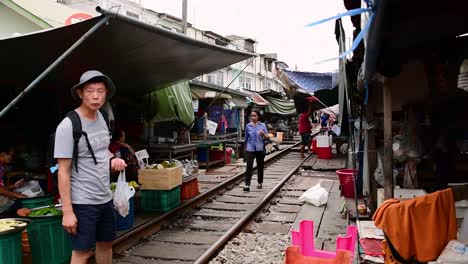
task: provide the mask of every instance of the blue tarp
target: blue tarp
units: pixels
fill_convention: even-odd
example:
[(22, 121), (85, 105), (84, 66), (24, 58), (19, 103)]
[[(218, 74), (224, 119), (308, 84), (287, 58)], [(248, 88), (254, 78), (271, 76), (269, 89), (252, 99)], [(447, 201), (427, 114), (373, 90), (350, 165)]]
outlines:
[(283, 70), (283, 71), (292, 83), (296, 84), (299, 87), (310, 92), (314, 93), (321, 90), (326, 90), (324, 89), (330, 90), (338, 86), (338, 72), (329, 73), (325, 73), (305, 72), (297, 71)]

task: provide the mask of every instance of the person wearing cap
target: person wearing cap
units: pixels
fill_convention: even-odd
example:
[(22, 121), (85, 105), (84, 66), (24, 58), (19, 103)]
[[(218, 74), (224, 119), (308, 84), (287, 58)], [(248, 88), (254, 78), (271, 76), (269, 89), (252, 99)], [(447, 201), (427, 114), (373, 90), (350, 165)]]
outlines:
[(115, 237), (114, 210), (112, 200), (112, 194), (110, 190), (110, 168), (115, 171), (124, 170), (126, 166), (125, 161), (119, 158), (114, 158), (108, 149), (110, 142), (110, 134), (106, 121), (99, 110), (115, 93), (115, 86), (110, 78), (98, 71), (91, 70), (82, 74), (79, 83), (71, 88), (72, 97), (80, 103), (79, 107), (75, 109), (81, 119), (82, 129), (86, 133), (97, 163), (92, 159), (84, 135), (78, 143), (77, 170), (72, 164), (74, 144), (72, 123), (69, 118), (64, 118), (56, 130), (54, 156), (57, 160), (59, 165), (58, 178), (58, 186), (61, 199), (63, 215), (62, 225), (71, 236), (73, 250), (71, 263), (87, 263), (95, 247), (96, 263), (112, 263), (112, 242)]

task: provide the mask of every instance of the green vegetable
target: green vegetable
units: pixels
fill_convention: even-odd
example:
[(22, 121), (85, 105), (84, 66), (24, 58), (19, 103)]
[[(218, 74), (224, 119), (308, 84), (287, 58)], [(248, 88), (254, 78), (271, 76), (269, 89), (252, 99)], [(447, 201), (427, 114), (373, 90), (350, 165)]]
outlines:
[(49, 207), (37, 210), (32, 211), (29, 215), (29, 217), (34, 217), (47, 216), (51, 216), (62, 215), (62, 211), (59, 210), (54, 207), (54, 205), (49, 206)]

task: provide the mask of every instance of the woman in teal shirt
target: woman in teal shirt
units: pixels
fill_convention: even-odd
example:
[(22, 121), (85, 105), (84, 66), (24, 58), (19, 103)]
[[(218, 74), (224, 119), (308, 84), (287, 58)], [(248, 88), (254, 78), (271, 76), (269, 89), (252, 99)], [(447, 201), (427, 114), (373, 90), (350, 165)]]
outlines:
[(264, 142), (268, 137), (268, 131), (265, 124), (259, 121), (261, 115), (259, 109), (253, 109), (251, 113), (251, 122), (247, 124), (245, 131), (245, 158), (247, 163), (247, 167), (245, 177), (245, 187), (242, 189), (245, 191), (250, 191), (250, 186), (252, 174), (254, 158), (257, 162), (257, 168), (258, 172), (257, 177), (257, 181), (258, 183), (257, 188), (262, 189), (264, 166)]

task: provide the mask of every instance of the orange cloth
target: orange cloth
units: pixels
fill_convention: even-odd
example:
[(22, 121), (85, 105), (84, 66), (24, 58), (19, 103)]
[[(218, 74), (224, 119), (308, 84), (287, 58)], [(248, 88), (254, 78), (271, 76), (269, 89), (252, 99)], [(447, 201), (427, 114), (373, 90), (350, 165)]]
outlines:
[(456, 239), (457, 235), (457, 226), (452, 189), (446, 189), (437, 192), (405, 201), (401, 201), (397, 199), (389, 199), (382, 204), (375, 213), (373, 217), (376, 227), (382, 229), (390, 242), (394, 247), (400, 256), (407, 261), (414, 260), (421, 262), (427, 262), (436, 260), (450, 240)]
[(300, 247), (296, 246), (288, 246), (285, 255), (284, 264), (352, 264), (352, 257), (351, 252), (343, 250), (338, 250), (335, 258), (331, 258), (329, 259), (325, 258), (311, 257), (307, 256), (303, 256), (300, 251)]

